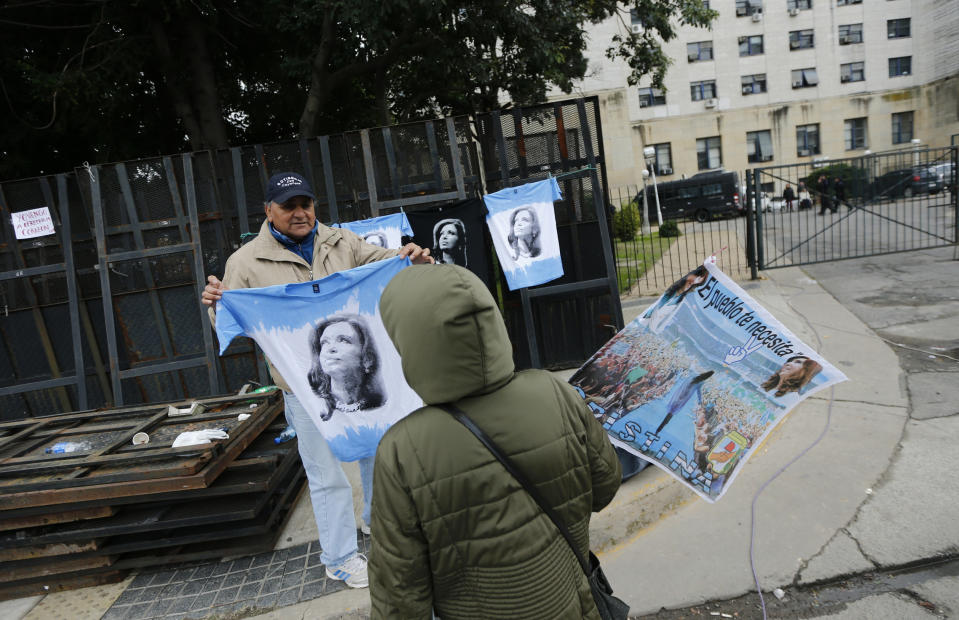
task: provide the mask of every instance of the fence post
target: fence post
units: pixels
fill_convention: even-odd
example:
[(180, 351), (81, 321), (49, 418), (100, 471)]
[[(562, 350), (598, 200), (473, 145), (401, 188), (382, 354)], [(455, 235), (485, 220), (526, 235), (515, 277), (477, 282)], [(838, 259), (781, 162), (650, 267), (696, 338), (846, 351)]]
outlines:
[(757, 265), (758, 261), (756, 250), (757, 246), (755, 222), (755, 217), (753, 207), (753, 199), (754, 195), (753, 186), (753, 170), (746, 170), (745, 176), (746, 180), (746, 196), (744, 196), (746, 211), (746, 244), (747, 262), (750, 268), (751, 279), (754, 280), (758, 279)]

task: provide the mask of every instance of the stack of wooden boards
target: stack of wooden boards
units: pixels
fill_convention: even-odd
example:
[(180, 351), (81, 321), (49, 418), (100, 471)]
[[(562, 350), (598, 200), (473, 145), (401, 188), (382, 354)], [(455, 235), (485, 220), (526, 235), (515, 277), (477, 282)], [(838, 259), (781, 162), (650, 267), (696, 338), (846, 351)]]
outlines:
[[(277, 391), (204, 399), (195, 414), (171, 417), (169, 403), (32, 418), (0, 424), (0, 600), (120, 580), (131, 569), (271, 550), (305, 478), (294, 440), (278, 444), (273, 440), (285, 427), (281, 392)], [(180, 433), (208, 429), (223, 429), (230, 438), (197, 445), (172, 448), (171, 444)], [(149, 442), (134, 445), (133, 437), (146, 432)], [(185, 409), (192, 403), (173, 403), (177, 408)]]

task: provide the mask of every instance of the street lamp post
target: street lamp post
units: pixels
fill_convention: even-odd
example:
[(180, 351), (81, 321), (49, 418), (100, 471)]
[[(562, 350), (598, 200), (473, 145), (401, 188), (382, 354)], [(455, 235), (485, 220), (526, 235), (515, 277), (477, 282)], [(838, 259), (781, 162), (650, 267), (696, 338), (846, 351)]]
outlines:
[(645, 169), (642, 171), (643, 187), (643, 203), (642, 226), (642, 233), (645, 237), (651, 234), (649, 219), (648, 194), (648, 189), (646, 181), (649, 176), (649, 171)]
[(657, 222), (660, 227), (663, 223), (662, 219), (660, 203), (655, 172), (655, 160), (656, 156), (655, 147), (649, 146), (644, 148), (644, 158), (646, 165), (646, 171), (644, 171), (644, 180), (648, 174), (652, 173), (654, 195), (656, 203)]

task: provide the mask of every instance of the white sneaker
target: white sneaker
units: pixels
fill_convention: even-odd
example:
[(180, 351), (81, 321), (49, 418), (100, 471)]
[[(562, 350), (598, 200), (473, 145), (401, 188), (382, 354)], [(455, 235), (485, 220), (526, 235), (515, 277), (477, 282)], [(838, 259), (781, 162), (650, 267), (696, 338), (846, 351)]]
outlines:
[(332, 579), (344, 581), (346, 585), (352, 588), (363, 588), (368, 587), (367, 558), (362, 554), (358, 553), (338, 566), (328, 566), (326, 569), (326, 575)]
[(362, 533), (367, 536), (371, 536), (371, 530), (369, 525), (365, 523), (363, 523), (360, 528)]

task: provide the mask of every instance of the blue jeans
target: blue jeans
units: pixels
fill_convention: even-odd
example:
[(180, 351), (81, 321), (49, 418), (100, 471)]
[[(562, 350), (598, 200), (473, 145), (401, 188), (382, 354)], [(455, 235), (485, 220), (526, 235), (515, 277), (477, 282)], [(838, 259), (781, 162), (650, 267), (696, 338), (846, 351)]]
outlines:
[[(284, 392), (286, 422), (296, 431), (300, 456), (307, 475), (313, 509), (318, 531), (318, 536), (322, 551), (320, 559), (326, 566), (335, 566), (344, 562), (358, 552), (356, 524), (354, 514), (352, 489), (340, 463), (332, 453), (326, 441), (305, 409), (293, 394)], [(363, 518), (367, 525), (370, 521), (370, 504), (372, 495), (373, 457), (358, 460), (364, 499)]]

